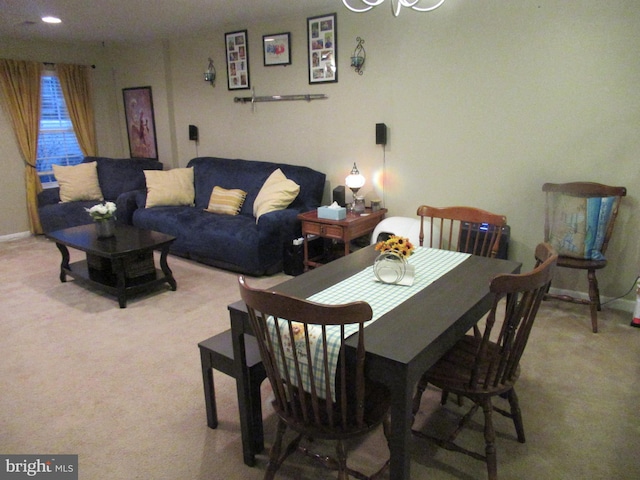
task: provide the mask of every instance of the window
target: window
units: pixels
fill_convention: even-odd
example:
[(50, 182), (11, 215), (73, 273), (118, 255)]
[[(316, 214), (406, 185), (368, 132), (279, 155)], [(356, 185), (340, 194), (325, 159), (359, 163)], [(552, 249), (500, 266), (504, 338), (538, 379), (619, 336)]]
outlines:
[(36, 168), (42, 184), (46, 188), (57, 186), (52, 168), (53, 164), (65, 166), (81, 163), (83, 159), (83, 154), (79, 146), (66, 106), (59, 80), (54, 72), (45, 72), (41, 78), (41, 105), (40, 128), (38, 143)]

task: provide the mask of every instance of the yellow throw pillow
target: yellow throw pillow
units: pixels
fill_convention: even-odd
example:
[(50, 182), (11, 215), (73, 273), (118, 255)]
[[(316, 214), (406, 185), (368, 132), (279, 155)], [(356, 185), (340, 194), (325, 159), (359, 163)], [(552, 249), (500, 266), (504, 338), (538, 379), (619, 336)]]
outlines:
[(260, 216), (270, 212), (287, 208), (296, 198), (300, 190), (300, 186), (293, 181), (287, 178), (281, 170), (277, 169), (270, 175), (261, 188), (254, 202), (253, 208), (253, 212), (257, 222)]
[(213, 213), (231, 215), (235, 215), (239, 214), (248, 192), (238, 189), (225, 189), (216, 185), (213, 189), (209, 202), (208, 207), (205, 211)]
[(195, 195), (193, 167), (188, 168), (177, 168), (165, 171), (159, 170), (144, 170), (147, 190), (146, 208), (157, 206), (170, 206), (193, 205)]
[(52, 165), (54, 174), (60, 188), (60, 196), (61, 202), (84, 201), (93, 200), (104, 201), (98, 179), (96, 162), (80, 163), (74, 166), (66, 166)]

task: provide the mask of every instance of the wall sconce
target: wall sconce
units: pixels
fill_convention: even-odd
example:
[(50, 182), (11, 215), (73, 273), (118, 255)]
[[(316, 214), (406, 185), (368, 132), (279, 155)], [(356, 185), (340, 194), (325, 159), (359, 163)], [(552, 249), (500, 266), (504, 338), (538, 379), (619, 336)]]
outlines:
[(216, 72), (213, 62), (212, 58), (208, 58), (209, 63), (208, 66), (207, 70), (204, 74), (204, 79), (205, 81), (210, 83), (212, 85), (210, 86), (215, 86)]
[[(349, 175), (345, 178), (345, 182), (346, 186), (352, 190), (353, 194), (353, 203), (352, 208), (356, 209), (355, 208), (357, 203), (364, 207), (364, 199), (360, 202), (356, 201), (358, 200), (357, 193), (361, 187), (365, 184), (365, 179), (363, 175), (361, 175), (357, 168), (355, 161), (353, 167)], [(360, 209), (364, 212), (364, 208)]]
[(351, 57), (351, 65), (359, 75), (363, 75), (363, 68), (366, 58), (366, 52), (363, 46), (365, 40), (360, 37), (356, 37), (357, 45)]

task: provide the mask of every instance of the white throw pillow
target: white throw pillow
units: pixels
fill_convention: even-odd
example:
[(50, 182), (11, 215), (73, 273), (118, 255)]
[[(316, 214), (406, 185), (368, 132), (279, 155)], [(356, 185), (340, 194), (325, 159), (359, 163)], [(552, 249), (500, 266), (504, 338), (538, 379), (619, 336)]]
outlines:
[(83, 201), (94, 200), (103, 201), (104, 199), (99, 185), (96, 162), (80, 163), (74, 166), (66, 166), (52, 165), (54, 174), (60, 188), (60, 196), (61, 202)]
[(195, 195), (193, 167), (188, 168), (177, 168), (165, 171), (157, 170), (144, 170), (147, 190), (146, 208), (157, 206), (170, 206), (193, 205)]
[(296, 198), (300, 190), (300, 186), (293, 181), (287, 178), (281, 170), (277, 169), (270, 175), (261, 188), (254, 202), (253, 208), (253, 212), (257, 222), (260, 216), (270, 212), (287, 208)]

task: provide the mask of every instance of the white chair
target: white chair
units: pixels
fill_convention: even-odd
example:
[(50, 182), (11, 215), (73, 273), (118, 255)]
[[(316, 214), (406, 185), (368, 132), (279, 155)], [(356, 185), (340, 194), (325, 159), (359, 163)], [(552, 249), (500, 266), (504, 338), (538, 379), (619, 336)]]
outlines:
[(374, 245), (380, 240), (386, 239), (386, 235), (385, 238), (379, 238), (380, 234), (395, 235), (401, 236), (409, 239), (415, 246), (419, 246), (420, 223), (420, 218), (415, 218), (394, 216), (386, 218), (379, 223), (375, 228), (372, 234), (371, 240), (371, 244)]

